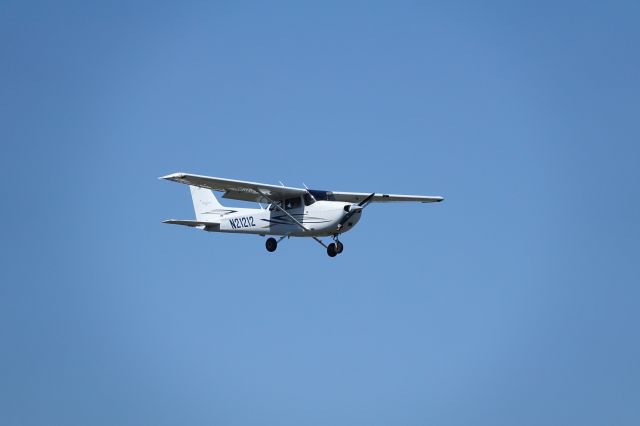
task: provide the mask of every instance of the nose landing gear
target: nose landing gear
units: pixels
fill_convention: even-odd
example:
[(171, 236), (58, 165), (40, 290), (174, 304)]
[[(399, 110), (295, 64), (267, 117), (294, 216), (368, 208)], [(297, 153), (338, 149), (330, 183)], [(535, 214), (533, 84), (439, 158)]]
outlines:
[(342, 253), (344, 248), (344, 245), (338, 240), (337, 236), (334, 236), (333, 238), (335, 242), (328, 245), (327, 248), (327, 253), (330, 257), (334, 257), (338, 254)]

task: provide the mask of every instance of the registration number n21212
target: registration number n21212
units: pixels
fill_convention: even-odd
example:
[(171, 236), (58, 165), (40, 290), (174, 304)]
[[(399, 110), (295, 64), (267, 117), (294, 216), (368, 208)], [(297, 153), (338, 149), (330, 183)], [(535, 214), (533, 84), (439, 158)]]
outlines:
[(229, 222), (232, 228), (232, 229), (236, 229), (253, 227), (255, 226), (254, 219), (254, 218), (250, 216), (248, 217), (244, 217), (240, 218), (230, 219)]

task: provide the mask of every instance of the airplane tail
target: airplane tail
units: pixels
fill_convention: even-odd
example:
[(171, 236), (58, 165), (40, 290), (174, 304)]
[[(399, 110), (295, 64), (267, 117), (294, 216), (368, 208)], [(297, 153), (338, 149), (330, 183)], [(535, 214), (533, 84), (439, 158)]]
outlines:
[(208, 189), (190, 185), (190, 189), (194, 207), (196, 217), (198, 221), (207, 222), (215, 222), (218, 217), (226, 212), (230, 211), (220, 204), (214, 195), (212, 191)]

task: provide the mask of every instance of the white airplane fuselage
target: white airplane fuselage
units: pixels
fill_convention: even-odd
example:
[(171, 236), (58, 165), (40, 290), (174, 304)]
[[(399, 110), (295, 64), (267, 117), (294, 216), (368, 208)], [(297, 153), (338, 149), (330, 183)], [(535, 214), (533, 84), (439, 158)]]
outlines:
[[(266, 209), (237, 208), (229, 207), (229, 213), (208, 215), (212, 221), (218, 222), (219, 226), (205, 228), (207, 231), (266, 235), (289, 236), (314, 236), (318, 237), (335, 235), (343, 233), (353, 228), (361, 218), (362, 209), (352, 203), (333, 201), (317, 201), (310, 205), (301, 205), (289, 208), (283, 206), (286, 212), (274, 207)], [(308, 230), (305, 230), (288, 216), (287, 213), (303, 225)], [(351, 215), (349, 209), (354, 209)]]

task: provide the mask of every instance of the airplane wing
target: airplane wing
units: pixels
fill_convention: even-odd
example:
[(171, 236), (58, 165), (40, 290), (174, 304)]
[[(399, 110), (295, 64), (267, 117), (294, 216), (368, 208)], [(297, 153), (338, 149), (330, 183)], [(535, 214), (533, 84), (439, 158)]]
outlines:
[(281, 200), (296, 197), (303, 195), (308, 191), (304, 189), (259, 183), (237, 180), (183, 173), (174, 173), (160, 178), (176, 182), (206, 188), (216, 191), (223, 192), (223, 198), (257, 202), (269, 202), (262, 194), (274, 200)]
[[(370, 201), (371, 202), (420, 202), (424, 203), (437, 202), (441, 202), (444, 197), (437, 196), (407, 195), (375, 193)], [(336, 201), (340, 201), (356, 203), (361, 201), (371, 195), (370, 193), (340, 192), (332, 192), (333, 197)]]

